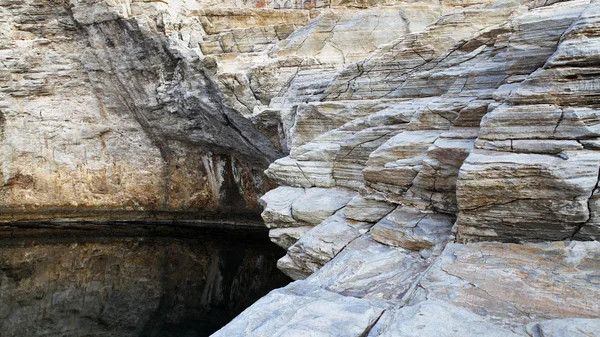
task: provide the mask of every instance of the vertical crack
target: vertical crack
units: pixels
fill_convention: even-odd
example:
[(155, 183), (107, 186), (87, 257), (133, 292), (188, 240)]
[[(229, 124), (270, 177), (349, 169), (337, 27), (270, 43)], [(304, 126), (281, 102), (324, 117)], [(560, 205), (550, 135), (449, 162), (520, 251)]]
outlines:
[(564, 117), (564, 110), (562, 109), (560, 109), (561, 111), (560, 117), (559, 117), (555, 126), (553, 130), (553, 134), (555, 134), (558, 128), (562, 122)]
[(593, 201), (594, 195), (597, 189), (600, 182), (600, 167), (599, 165), (597, 179), (591, 194), (587, 201), (588, 211), (588, 220), (585, 222), (578, 225), (571, 236), (570, 235), (570, 239), (574, 239), (574, 238), (581, 230), (586, 224), (589, 224), (592, 219), (592, 204), (591, 204)]

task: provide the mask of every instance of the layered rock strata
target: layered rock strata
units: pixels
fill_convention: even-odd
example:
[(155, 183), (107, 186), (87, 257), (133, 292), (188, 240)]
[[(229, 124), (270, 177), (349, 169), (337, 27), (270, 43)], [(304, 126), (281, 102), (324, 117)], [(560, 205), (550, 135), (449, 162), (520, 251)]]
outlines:
[[(63, 217), (65, 212), (98, 213), (97, 217), (114, 210), (172, 212), (213, 212), (219, 210), (244, 214), (259, 212), (257, 198), (269, 187), (262, 174), (263, 167), (283, 153), (270, 140), (255, 129), (250, 121), (225, 105), (217, 84), (204, 73), (200, 52), (181, 46), (183, 33), (177, 32), (177, 38), (170, 37), (178, 9), (157, 2), (51, 1), (31, 1), (0, 3), (2, 38), (1, 42), (2, 80), (0, 96), (3, 159), (2, 172), (2, 215), (13, 214), (12, 218), (30, 218), (38, 212), (44, 217)], [(189, 38), (201, 35), (201, 16), (191, 14), (186, 26), (196, 28)]]
[[(332, 197), (341, 190), (354, 191), (366, 214), (361, 217), (353, 205), (348, 221), (367, 220), (373, 240), (417, 251), (426, 259), (439, 253), (449, 239), (464, 242), (486, 240), (521, 242), (572, 239), (594, 239), (594, 191), (598, 181), (599, 157), (593, 145), (595, 119), (594, 80), (579, 84), (580, 75), (574, 75), (569, 92), (577, 92), (576, 85), (585, 86), (584, 99), (575, 100), (567, 94), (557, 94), (564, 82), (558, 75), (567, 72), (593, 72), (594, 47), (580, 47), (586, 52), (576, 51), (578, 67), (568, 66), (573, 37), (579, 33), (593, 44), (596, 2), (571, 1), (547, 5), (536, 4), (480, 5), (450, 12), (420, 32), (409, 34), (379, 48), (366, 58), (343, 69), (320, 94), (314, 94), (297, 108), (295, 123), (291, 129), (292, 147), (289, 156), (273, 163), (266, 173), (278, 183), (294, 187), (279, 187), (266, 195), (264, 218), (276, 231), (271, 235), (286, 245), (308, 224), (295, 216), (295, 200), (301, 191), (327, 188)], [(311, 240), (315, 246), (309, 248), (301, 237), (297, 245), (289, 247), (287, 256), (280, 261), (280, 267), (296, 277), (310, 275), (316, 268), (306, 266), (308, 253), (328, 245)], [(321, 122), (316, 135), (304, 123), (320, 118), (339, 120), (346, 116), (347, 120), (329, 125)], [(283, 225), (267, 216), (271, 207), (278, 207), (278, 212), (292, 215)], [(354, 239), (340, 234), (337, 243), (347, 244)], [(286, 204), (269, 204), (272, 199), (287, 200)], [(329, 219), (315, 227), (316, 232), (329, 223)], [(541, 81), (536, 78), (556, 74)]]
[(5, 221), (73, 217), (103, 221), (114, 213), (145, 220), (226, 218), (237, 224), (261, 211), (272, 241), (288, 250), (277, 266), (298, 281), (264, 298), (219, 332), (216, 336), (284, 336), (316, 334), (326, 336), (418, 336), (455, 334), (500, 336), (593, 335), (598, 325), (598, 208), (600, 158), (597, 129), (600, 4), (597, 0), (545, 1), (317, 1), (124, 1), (80, 0), (44, 2), (25, 0), (0, 3), (2, 18), (0, 105), (3, 149), (1, 210)]
[[(262, 299), (214, 336), (304, 335), (310, 331), (320, 336), (416, 336), (443, 335), (526, 336), (597, 335), (599, 302), (596, 298), (597, 244), (570, 240), (596, 240), (595, 196), (600, 166), (595, 133), (598, 85), (596, 77), (598, 1), (569, 1), (554, 3), (507, 3), (475, 4), (457, 10), (445, 7), (439, 18), (426, 27), (379, 46), (372, 54), (345, 67), (323, 85), (319, 77), (307, 91), (298, 91), (292, 82), (284, 95), (271, 100), (270, 107), (295, 114), (288, 136), (290, 155), (271, 164), (266, 175), (283, 186), (267, 193), (261, 200), (265, 207), (263, 217), (271, 229), (271, 239), (289, 251), (278, 263), (280, 269), (299, 281)], [(318, 223), (304, 219), (306, 199), (311, 199), (315, 215), (326, 209), (330, 216)], [(474, 241), (547, 242), (536, 244), (469, 243)], [(280, 308), (277, 317), (262, 311), (273, 307)], [(344, 193), (355, 193), (351, 200), (339, 196)], [(287, 306), (288, 301), (300, 301), (299, 306)], [(303, 325), (311, 317), (320, 323)]]

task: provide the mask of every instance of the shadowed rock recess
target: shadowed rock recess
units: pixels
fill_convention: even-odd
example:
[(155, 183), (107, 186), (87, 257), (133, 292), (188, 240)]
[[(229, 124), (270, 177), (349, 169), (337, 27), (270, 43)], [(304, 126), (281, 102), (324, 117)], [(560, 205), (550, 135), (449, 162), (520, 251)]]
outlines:
[[(212, 336), (476, 337), (600, 337), (600, 77), (600, 0), (369, 0), (0, 0), (0, 179), (0, 336), (203, 336), (211, 333), (242, 312)], [(288, 281), (275, 267), (297, 281), (280, 288)], [(266, 240), (285, 248), (287, 255)]]

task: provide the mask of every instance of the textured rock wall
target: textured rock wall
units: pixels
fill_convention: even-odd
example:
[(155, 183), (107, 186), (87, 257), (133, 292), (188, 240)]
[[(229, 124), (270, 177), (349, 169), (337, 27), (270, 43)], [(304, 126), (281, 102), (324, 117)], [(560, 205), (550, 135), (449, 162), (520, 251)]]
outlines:
[[(253, 118), (281, 117), (280, 133), (290, 154), (272, 163), (265, 173), (280, 186), (260, 198), (272, 241), (287, 249), (287, 255), (278, 262), (279, 268), (298, 281), (264, 297), (214, 336), (283, 336), (312, 334), (322, 336), (595, 336), (599, 333), (597, 243), (571, 240), (597, 240), (596, 193), (600, 166), (596, 132), (598, 101), (598, 1), (557, 1), (553, 2), (391, 3), (354, 11), (334, 5), (266, 53), (269, 67), (264, 67), (265, 54), (237, 56), (235, 60), (253, 60), (250, 70), (236, 69), (230, 60), (215, 55), (217, 74), (235, 71), (247, 77), (251, 92), (266, 93), (252, 83), (268, 84), (268, 92), (253, 109)], [(392, 8), (401, 17), (385, 28), (367, 18), (369, 14), (382, 15)], [(376, 48), (368, 48), (370, 41), (352, 29), (383, 32)], [(341, 17), (323, 40), (319, 30), (333, 14)], [(350, 32), (341, 45), (335, 37), (339, 27)], [(517, 243), (477, 243), (473, 241), (496, 241)], [(343, 26), (351, 16), (352, 28)]]
[[(598, 89), (594, 73), (597, 2), (569, 1), (560, 3), (484, 4), (453, 10), (445, 6), (439, 19), (428, 26), (382, 45), (366, 57), (337, 71), (322, 90), (302, 96), (290, 86), (283, 102), (275, 98), (270, 102), (284, 113), (289, 105), (296, 114), (289, 131), (290, 155), (273, 163), (267, 171), (268, 177), (285, 186), (271, 191), (263, 199), (266, 209), (262, 216), (272, 229), (272, 238), (290, 250), (279, 266), (295, 278), (303, 278), (316, 271), (361, 233), (352, 228), (369, 229), (374, 240), (420, 252), (425, 259), (435, 254), (452, 238), (461, 242), (491, 240), (514, 242), (596, 238), (594, 191), (598, 182), (599, 155), (594, 146), (597, 103), (593, 96)], [(299, 210), (312, 207), (312, 212), (325, 212), (333, 218), (304, 219)], [(331, 229), (330, 221), (346, 221), (347, 230)], [(337, 242), (332, 244), (319, 231), (329, 231), (339, 236)], [(340, 192), (347, 196), (354, 191), (354, 198), (340, 198)], [(292, 97), (302, 97), (303, 102), (294, 102)]]
[(597, 243), (571, 240), (597, 240), (599, 230), (597, 189), (600, 166), (598, 139), (598, 78), (600, 7), (598, 0), (544, 1), (282, 1), (125, 1), (79, 0), (45, 2), (26, 0), (1, 2), (2, 72), (0, 95), (4, 220), (73, 216), (101, 218), (110, 212), (128, 217), (197, 218), (219, 210), (224, 217), (257, 214), (259, 198), (271, 240), (288, 250), (277, 266), (297, 282), (264, 298), (216, 335), (292, 336), (316, 331), (325, 336), (439, 336), (450, 330), (464, 335), (535, 336), (570, 334), (574, 324), (582, 334), (597, 330)]
[(53, 213), (70, 209), (89, 211), (111, 209), (177, 211), (213, 211), (226, 208), (240, 213), (257, 212), (257, 197), (267, 187), (261, 172), (267, 163), (281, 155), (280, 151), (251, 126), (251, 122), (224, 105), (215, 83), (205, 75), (198, 55), (187, 49), (179, 51), (177, 39), (169, 39), (169, 12), (157, 10), (161, 3), (123, 3), (127, 10), (103, 1), (18, 1), (1, 3), (2, 27), (2, 80), (0, 102), (2, 117), (2, 206), (5, 214), (25, 208), (28, 213)]

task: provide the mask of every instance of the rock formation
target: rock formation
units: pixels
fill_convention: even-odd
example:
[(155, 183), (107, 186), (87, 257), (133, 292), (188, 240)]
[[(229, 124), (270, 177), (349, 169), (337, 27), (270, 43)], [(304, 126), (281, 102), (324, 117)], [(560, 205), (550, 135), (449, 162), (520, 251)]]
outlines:
[(271, 240), (288, 251), (277, 267), (298, 281), (265, 296), (214, 336), (600, 336), (600, 245), (600, 180), (600, 3), (596, 0), (340, 1), (304, 0), (207, 1), (187, 0), (144, 1), (128, 0), (24, 0), (0, 2), (0, 60), (3, 65), (0, 89), (3, 197), (0, 204), (4, 221), (70, 218), (107, 221), (116, 216), (132, 220), (220, 219), (226, 222), (252, 219), (261, 209)]

